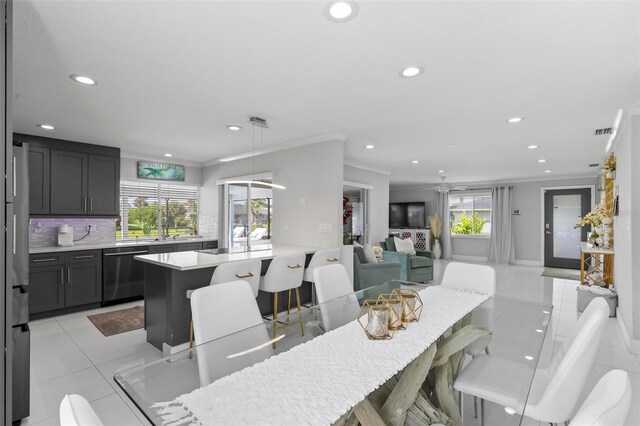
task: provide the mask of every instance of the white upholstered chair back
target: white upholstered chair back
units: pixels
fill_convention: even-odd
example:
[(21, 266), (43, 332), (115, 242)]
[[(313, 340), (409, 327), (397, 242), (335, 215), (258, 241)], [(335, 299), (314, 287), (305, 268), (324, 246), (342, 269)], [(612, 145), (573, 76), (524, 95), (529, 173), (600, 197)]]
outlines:
[(258, 293), (261, 269), (262, 264), (260, 259), (249, 259), (251, 260), (246, 260), (223, 263), (217, 266), (213, 273), (211, 280), (210, 285), (239, 280), (247, 281), (250, 285), (254, 294), (254, 297), (257, 297)]
[(569, 336), (552, 362), (546, 374), (550, 379), (541, 394), (530, 397), (524, 414), (544, 422), (560, 423), (569, 419), (576, 408), (577, 403), (593, 365), (594, 360), (604, 333), (607, 319), (609, 315), (609, 308), (607, 303), (602, 297), (594, 299), (587, 307), (579, 319), (574, 333)]
[(341, 252), (340, 248), (335, 248), (331, 249), (325, 249), (319, 250), (315, 252), (311, 259), (309, 264), (304, 273), (303, 280), (309, 282), (315, 282), (314, 280), (313, 273), (316, 268), (329, 265), (340, 263), (340, 256)]
[(570, 424), (573, 426), (603, 426), (620, 425), (624, 424), (630, 408), (632, 397), (631, 383), (628, 372), (621, 370), (612, 370), (603, 376), (598, 382), (574, 417)]
[[(207, 385), (216, 379), (238, 370), (241, 365), (249, 366), (274, 354), (271, 345), (264, 345), (271, 340), (262, 318), (251, 286), (245, 281), (231, 281), (197, 289), (191, 295), (191, 307), (194, 327), (197, 359), (201, 386)], [(257, 347), (262, 348), (237, 358), (228, 357)], [(221, 339), (215, 343), (211, 341)]]
[(496, 290), (496, 272), (493, 267), (486, 265), (473, 264), (457, 262), (450, 262), (446, 267), (442, 278), (441, 285), (445, 287), (459, 289), (479, 293), (487, 294), (493, 296)]
[(360, 307), (353, 290), (353, 285), (344, 266), (340, 264), (317, 267), (313, 272), (318, 302), (320, 309), (323, 325), (327, 332), (354, 320), (359, 312)]
[(306, 255), (303, 253), (294, 253), (294, 254), (275, 256), (272, 260), (265, 275), (260, 278), (260, 290), (273, 293), (283, 291), (300, 287), (302, 283)]
[(83, 397), (76, 394), (65, 395), (65, 396), (61, 402), (59, 410), (60, 420), (61, 426), (103, 426), (103, 424), (87, 400)]

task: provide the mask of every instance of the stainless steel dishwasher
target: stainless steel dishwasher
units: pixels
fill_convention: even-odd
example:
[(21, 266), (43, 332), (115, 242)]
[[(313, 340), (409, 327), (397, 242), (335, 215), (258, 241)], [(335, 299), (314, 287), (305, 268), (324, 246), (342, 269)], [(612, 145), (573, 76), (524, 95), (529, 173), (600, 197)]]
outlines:
[(143, 263), (135, 260), (133, 256), (145, 254), (149, 252), (148, 247), (126, 247), (107, 249), (103, 250), (103, 306), (117, 302), (140, 299), (144, 297), (144, 267)]

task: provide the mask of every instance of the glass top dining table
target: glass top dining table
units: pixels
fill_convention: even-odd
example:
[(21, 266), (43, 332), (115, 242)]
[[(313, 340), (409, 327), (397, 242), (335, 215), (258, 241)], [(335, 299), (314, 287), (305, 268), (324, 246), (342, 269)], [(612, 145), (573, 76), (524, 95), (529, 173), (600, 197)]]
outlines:
[[(135, 362), (119, 369), (113, 378), (127, 396), (154, 425), (163, 425), (158, 404), (167, 402), (207, 385), (211, 382), (277, 355), (339, 327), (355, 320), (364, 300), (376, 299), (381, 294), (391, 293), (394, 289), (407, 288), (419, 291), (429, 286), (394, 280), (310, 307), (303, 308), (300, 314), (304, 325), (304, 336), (300, 332), (298, 312), (293, 308), (290, 315), (279, 313), (278, 320), (291, 321), (292, 325), (285, 327), (279, 324), (274, 334), (270, 321), (199, 345), (150, 362)], [(473, 310), (471, 323), (488, 329), (492, 332), (491, 355), (519, 362), (523, 365), (523, 374), (512, 379), (517, 382), (516, 395), (510, 395), (525, 409), (542, 349), (552, 310), (549, 304), (494, 295)], [(499, 409), (492, 413), (491, 420), (502, 425), (520, 425), (524, 417)], [(215, 358), (216, 377), (208, 377), (199, 370), (198, 355)], [(265, 343), (264, 338), (265, 325), (272, 340)], [(305, 378), (291, 378), (298, 381)]]

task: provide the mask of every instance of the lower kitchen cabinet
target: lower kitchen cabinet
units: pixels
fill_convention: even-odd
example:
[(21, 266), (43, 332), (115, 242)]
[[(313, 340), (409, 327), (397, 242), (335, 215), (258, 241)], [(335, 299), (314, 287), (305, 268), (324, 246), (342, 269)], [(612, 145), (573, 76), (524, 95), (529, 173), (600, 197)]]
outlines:
[(64, 308), (65, 302), (64, 271), (64, 265), (56, 265), (58, 266), (31, 267), (29, 273), (29, 313), (32, 314), (60, 309)]
[[(43, 255), (36, 255), (32, 256), (29, 274), (29, 311), (30, 315), (57, 311), (68, 308), (95, 303), (99, 303), (102, 299), (102, 263), (100, 257), (96, 258), (95, 254), (101, 251), (72, 252), (65, 256), (65, 261), (56, 265), (34, 266), (34, 260), (39, 260)], [(54, 262), (59, 262), (62, 256), (57, 256)]]

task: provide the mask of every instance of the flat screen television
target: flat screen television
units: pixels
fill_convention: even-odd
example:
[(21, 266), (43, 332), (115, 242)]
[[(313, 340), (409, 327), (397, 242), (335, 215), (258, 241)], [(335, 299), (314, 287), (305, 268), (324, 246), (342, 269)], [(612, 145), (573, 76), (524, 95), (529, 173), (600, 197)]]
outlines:
[(425, 202), (406, 202), (404, 203), (389, 203), (389, 228), (420, 228), (426, 226)]

